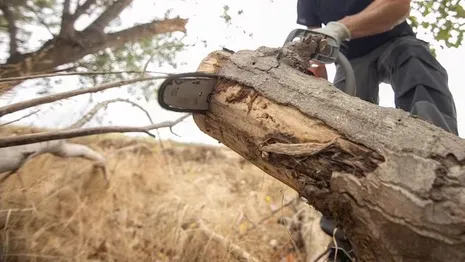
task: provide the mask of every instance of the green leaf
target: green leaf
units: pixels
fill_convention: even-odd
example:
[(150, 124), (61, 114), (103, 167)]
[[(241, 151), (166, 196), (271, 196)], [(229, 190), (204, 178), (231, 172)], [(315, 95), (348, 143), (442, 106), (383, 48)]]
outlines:
[(461, 18), (465, 18), (465, 10), (461, 5), (457, 5), (456, 8), (457, 17)]
[(436, 37), (436, 40), (447, 40), (449, 37), (449, 30), (445, 29), (440, 29)]
[(417, 12), (411, 12), (415, 13), (415, 17), (410, 17), (409, 21), (413, 28), (417, 31), (420, 29), (426, 29), (426, 32), (432, 34), (435, 40), (433, 44), (438, 45), (442, 48), (446, 47), (450, 48), (462, 46), (463, 42), (463, 36), (465, 29), (465, 12), (464, 7), (460, 0), (448, 0), (430, 1), (414, 0), (412, 3), (412, 10)]

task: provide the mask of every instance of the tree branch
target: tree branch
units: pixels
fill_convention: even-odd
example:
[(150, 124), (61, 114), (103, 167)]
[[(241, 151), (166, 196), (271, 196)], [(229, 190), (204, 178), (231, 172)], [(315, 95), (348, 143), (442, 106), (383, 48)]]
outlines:
[[(107, 169), (105, 165), (106, 160), (103, 155), (87, 146), (63, 141), (46, 141), (48, 142), (36, 143), (8, 148), (0, 148), (0, 153), (3, 157), (0, 160), (0, 174), (4, 172), (9, 172), (0, 179), (0, 183), (2, 183), (31, 160), (36, 157), (45, 153), (49, 153), (59, 157), (80, 157), (97, 162), (97, 166), (102, 169), (104, 179), (108, 186), (109, 180), (107, 174)], [(18, 173), (21, 184), (23, 184), (21, 178)]]
[(59, 35), (62, 36), (67, 35), (71, 35), (74, 31), (74, 24), (71, 20), (70, 4), (70, 0), (64, 0), (63, 7), (62, 17), (61, 24), (61, 29)]
[[(57, 77), (68, 76), (83, 75), (81, 76), (90, 75), (98, 75), (121, 74), (139, 74), (143, 75), (144, 71), (130, 70), (126, 71), (98, 71), (80, 72), (76, 72), (60, 73), (60, 71), (57, 71), (59, 73), (42, 74), (18, 77), (0, 78), (0, 83), (5, 82), (17, 81), (21, 81), (40, 78)], [(172, 74), (168, 73), (156, 71), (145, 71), (145, 73), (162, 74), (167, 76)], [(67, 68), (68, 69), (61, 70), (61, 71), (65, 71), (69, 69)]]
[(62, 17), (69, 15), (70, 15), (70, 0), (64, 0), (63, 7)]
[(93, 93), (101, 91), (112, 88), (120, 87), (126, 85), (138, 82), (145, 81), (161, 79), (166, 78), (165, 76), (151, 76), (149, 77), (143, 77), (134, 79), (112, 82), (98, 86), (86, 89), (81, 89), (68, 91), (39, 98), (29, 100), (1, 107), (0, 108), (0, 117), (17, 111), (32, 107), (39, 105), (53, 102), (71, 97), (88, 93)]
[(176, 18), (171, 19), (157, 20), (148, 23), (138, 25), (128, 29), (122, 30), (118, 32), (112, 33), (106, 35), (106, 47), (116, 47), (121, 45), (127, 42), (131, 42), (152, 36), (158, 34), (173, 32), (177, 31), (185, 33), (186, 31), (185, 26), (189, 19)]
[(48, 31), (52, 38), (56, 36), (55, 35), (52, 31), (50, 27), (45, 21), (41, 15), (39, 11), (35, 10), (35, 8), (34, 6), (30, 6), (27, 4), (26, 3), (25, 8), (26, 8), (34, 14), (34, 15), (37, 19), (39, 23), (43, 25), (46, 30)]
[(181, 122), (192, 114), (186, 114), (174, 121), (167, 121), (156, 124), (145, 126), (138, 127), (126, 126), (115, 126), (99, 127), (76, 129), (72, 129), (48, 132), (34, 134), (30, 134), (12, 137), (6, 137), (0, 138), (0, 148), (14, 146), (23, 145), (55, 140), (74, 138), (78, 137), (101, 134), (110, 133), (126, 133), (131, 132), (138, 133), (145, 133), (152, 137), (155, 136), (149, 132), (152, 130), (162, 128), (171, 128), (177, 124)]
[(97, 1), (95, 0), (86, 0), (83, 4), (77, 7), (74, 13), (75, 14), (72, 14), (71, 20), (73, 23), (83, 14)]
[(10, 56), (13, 56), (18, 53), (17, 36), (17, 29), (14, 16), (9, 7), (8, 4), (3, 3), (3, 0), (1, 5), (0, 3), (0, 9), (3, 13), (5, 18), (8, 22), (8, 30), (10, 37), (10, 41), (9, 45), (10, 51), (9, 49)]
[(79, 128), (85, 125), (91, 118), (95, 116), (95, 114), (103, 108), (106, 108), (109, 104), (117, 102), (122, 102), (131, 104), (133, 106), (138, 108), (145, 113), (149, 120), (151, 124), (154, 124), (153, 120), (147, 110), (138, 104), (134, 102), (127, 99), (121, 99), (117, 99), (107, 100), (99, 103), (94, 106), (91, 110), (80, 119), (69, 127), (69, 129)]
[(102, 33), (104, 32), (104, 30), (112, 20), (119, 16), (119, 15), (128, 5), (132, 3), (132, 0), (117, 0), (117, 1), (110, 5), (97, 19), (84, 30), (84, 32), (91, 31), (96, 31)]
[[(84, 48), (76, 48), (69, 44), (63, 43), (54, 46), (45, 44), (40, 50), (23, 55), (16, 60), (0, 66), (2, 69), (0, 72), (1, 78), (12, 77), (17, 77), (23, 75), (30, 75), (36, 73), (48, 72), (59, 66), (74, 62), (90, 54), (94, 54), (101, 50), (108, 48), (117, 48), (122, 46), (127, 43), (131, 43), (139, 41), (145, 38), (153, 37), (153, 35), (159, 33), (186, 32), (185, 26), (188, 20), (179, 18), (162, 20), (140, 25), (117, 32), (106, 35), (104, 39), (97, 39)], [(19, 83), (19, 81), (6, 84), (0, 84), (0, 94), (12, 89)]]
[(0, 127), (1, 127), (12, 124), (16, 122), (20, 121), (37, 113), (41, 110), (39, 109), (40, 110), (36, 110), (25, 115), (17, 119), (1, 124), (0, 123)]

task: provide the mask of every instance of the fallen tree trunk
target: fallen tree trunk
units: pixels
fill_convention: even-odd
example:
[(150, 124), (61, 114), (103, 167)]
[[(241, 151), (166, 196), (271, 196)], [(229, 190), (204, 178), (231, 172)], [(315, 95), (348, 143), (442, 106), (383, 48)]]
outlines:
[(325, 214), (332, 214), (343, 227), (354, 248), (358, 261), (465, 261), (465, 141), (458, 137), (398, 109), (380, 107), (350, 96), (338, 90), (325, 80), (314, 78), (276, 56), (281, 50), (263, 47), (256, 50), (244, 50), (233, 54), (221, 51), (211, 53), (201, 64), (198, 71), (217, 73), (221, 76), (212, 97), (209, 111), (205, 114), (195, 114), (194, 119), (199, 128), (204, 132), (238, 153), (270, 175), (296, 190), (310, 202), (316, 209)]

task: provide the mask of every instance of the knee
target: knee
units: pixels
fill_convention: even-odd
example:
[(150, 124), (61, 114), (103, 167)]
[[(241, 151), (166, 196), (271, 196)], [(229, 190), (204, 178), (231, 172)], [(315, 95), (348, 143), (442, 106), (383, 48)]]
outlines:
[(428, 122), (456, 135), (458, 135), (456, 116), (450, 116), (441, 112), (433, 103), (426, 101), (418, 101), (413, 104), (411, 111), (411, 115), (415, 115)]
[(448, 75), (446, 70), (432, 54), (429, 49), (429, 46), (421, 40), (418, 40), (413, 42), (409, 41), (403, 43), (396, 47), (398, 54), (396, 64), (395, 70), (409, 71), (411, 73), (415, 73), (421, 77), (428, 76), (428, 79), (434, 77), (444, 80), (441, 82), (447, 83), (448, 79)]
[(452, 95), (449, 89), (448, 82), (448, 75), (445, 69), (430, 52), (426, 44), (419, 42), (404, 42), (395, 49), (392, 55), (396, 55), (392, 64), (390, 82), (393, 85), (397, 92), (396, 96), (401, 96), (410, 91), (418, 86), (422, 86), (426, 88), (435, 90), (451, 100)]

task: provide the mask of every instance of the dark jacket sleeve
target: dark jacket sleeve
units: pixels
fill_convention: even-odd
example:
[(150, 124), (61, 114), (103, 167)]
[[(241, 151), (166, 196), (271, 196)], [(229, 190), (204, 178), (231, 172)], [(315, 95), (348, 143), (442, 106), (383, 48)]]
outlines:
[(316, 0), (298, 0), (297, 3), (297, 24), (306, 26), (311, 27), (320, 27), (322, 23), (321, 22), (319, 18), (317, 13), (318, 7), (318, 1)]

